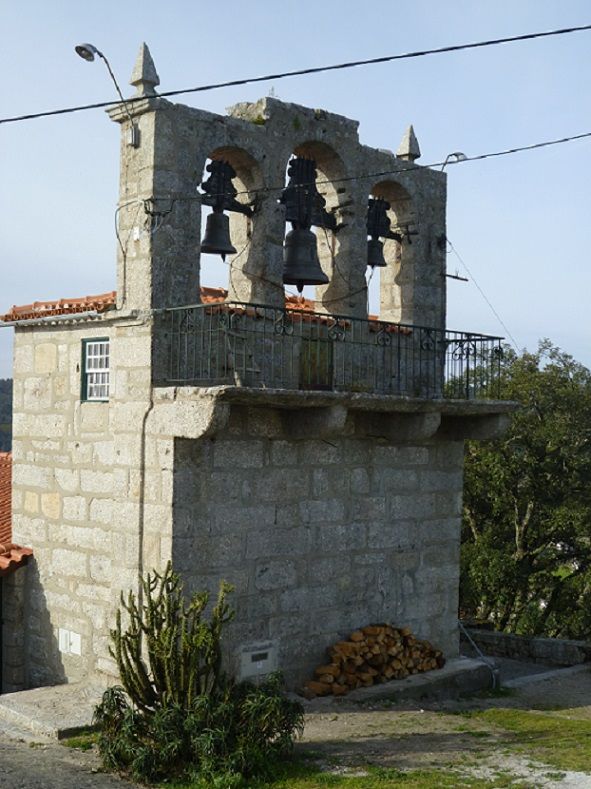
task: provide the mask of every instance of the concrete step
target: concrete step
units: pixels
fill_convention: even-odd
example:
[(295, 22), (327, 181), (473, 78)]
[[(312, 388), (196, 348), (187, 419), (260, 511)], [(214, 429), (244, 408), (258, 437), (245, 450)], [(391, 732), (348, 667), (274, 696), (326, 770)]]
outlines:
[(9, 732), (12, 726), (15, 737), (24, 730), (36, 736), (60, 739), (71, 736), (91, 725), (95, 705), (100, 701), (104, 688), (97, 685), (91, 685), (84, 683), (74, 683), (33, 689), (0, 695), (0, 726)]
[[(27, 731), (36, 736), (59, 739), (74, 735), (81, 730), (91, 726), (94, 707), (100, 701), (104, 687), (80, 683), (40, 688), (0, 695), (0, 726)], [(449, 660), (442, 669), (409, 676), (405, 679), (356, 690), (344, 697), (347, 701), (360, 702), (389, 699), (399, 701), (412, 699), (433, 698), (447, 699), (456, 697), (461, 694), (472, 693), (492, 686), (491, 668), (480, 660), (461, 657)], [(303, 703), (306, 710), (335, 703), (340, 703), (340, 699), (326, 697)]]
[(397, 680), (365, 688), (360, 688), (342, 697), (322, 697), (303, 702), (306, 711), (321, 707), (348, 702), (370, 702), (376, 700), (390, 700), (394, 701), (430, 699), (446, 699), (455, 698), (462, 694), (468, 694), (491, 688), (493, 684), (491, 667), (481, 660), (461, 657), (448, 660), (443, 668), (409, 676), (402, 680)]

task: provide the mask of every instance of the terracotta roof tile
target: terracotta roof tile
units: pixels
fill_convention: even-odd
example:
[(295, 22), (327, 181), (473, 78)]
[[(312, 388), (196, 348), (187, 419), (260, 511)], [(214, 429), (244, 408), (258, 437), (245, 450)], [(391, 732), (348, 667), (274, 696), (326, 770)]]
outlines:
[(32, 549), (19, 546), (12, 543), (11, 502), (12, 472), (12, 457), (10, 452), (0, 452), (0, 577), (8, 574), (26, 563), (28, 559), (33, 553)]
[(11, 488), (12, 470), (11, 453), (7, 452), (0, 452), (0, 544), (11, 543), (12, 539), (11, 516)]
[(37, 301), (30, 304), (18, 306), (14, 305), (8, 313), (0, 316), (0, 320), (8, 322), (79, 313), (93, 311), (102, 312), (115, 306), (116, 292), (112, 291), (107, 293), (91, 296), (68, 298), (50, 301)]
[(200, 291), (201, 299), (202, 303), (215, 303), (224, 301), (228, 295), (228, 291), (223, 288), (217, 288), (201, 286)]
[[(103, 312), (114, 307), (116, 302), (116, 291), (111, 291), (106, 293), (82, 297), (67, 298), (50, 301), (38, 301), (24, 305), (15, 305), (5, 314), (0, 316), (0, 321), (11, 322), (87, 312), (92, 311)], [(227, 290), (221, 288), (201, 287), (201, 298), (203, 303), (214, 303), (224, 301), (227, 296)]]
[[(116, 302), (116, 290), (102, 294), (49, 301), (40, 301), (20, 306), (14, 305), (8, 313), (0, 316), (0, 321), (14, 322), (47, 317), (80, 313), (91, 311), (103, 312), (114, 307)], [(285, 305), (288, 310), (312, 312), (316, 312), (315, 301), (294, 295), (286, 294)], [(200, 290), (201, 302), (205, 304), (216, 304), (224, 302), (228, 294), (227, 289), (202, 286)], [(378, 316), (369, 315), (369, 321), (377, 324)], [(393, 324), (390, 331), (409, 332), (402, 328), (396, 329)], [(327, 320), (321, 312), (317, 321), (323, 322)], [(311, 316), (308, 321), (316, 321)]]
[(4, 552), (0, 554), (0, 577), (7, 575), (20, 567), (24, 566), (27, 562), (29, 557), (33, 555), (33, 549), (21, 547), (13, 544), (7, 546), (0, 545), (0, 549), (4, 548)]
[[(93, 311), (102, 312), (114, 307), (116, 302), (116, 290), (106, 293), (92, 296), (68, 298), (50, 301), (38, 301), (26, 305), (14, 306), (5, 314), (0, 316), (0, 320), (10, 322)], [(202, 303), (208, 304), (221, 303), (227, 298), (228, 293), (227, 289), (202, 286), (200, 292)], [(286, 295), (285, 302), (287, 308), (295, 310), (315, 311), (315, 301), (292, 295)]]

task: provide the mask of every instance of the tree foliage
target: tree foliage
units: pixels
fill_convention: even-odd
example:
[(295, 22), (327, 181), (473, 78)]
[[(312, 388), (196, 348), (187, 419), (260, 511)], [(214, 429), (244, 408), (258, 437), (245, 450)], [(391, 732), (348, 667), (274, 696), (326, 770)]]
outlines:
[(492, 620), (498, 628), (513, 632), (587, 639), (591, 626), (591, 372), (546, 340), (541, 342), (537, 352), (517, 355), (507, 349), (501, 371), (501, 398), (519, 401), (520, 407), (505, 438), (489, 443), (468, 443), (466, 451), (464, 512), (462, 544), (461, 607), (470, 614)]

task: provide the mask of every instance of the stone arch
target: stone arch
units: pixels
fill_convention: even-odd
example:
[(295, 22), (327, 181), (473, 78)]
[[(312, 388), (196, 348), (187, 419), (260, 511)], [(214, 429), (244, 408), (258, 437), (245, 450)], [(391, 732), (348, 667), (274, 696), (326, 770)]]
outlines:
[(390, 207), (387, 213), (391, 223), (391, 231), (402, 233), (402, 240), (384, 239), (384, 256), (387, 264), (385, 268), (375, 270), (379, 271), (380, 315), (381, 320), (397, 322), (410, 322), (411, 309), (413, 298), (413, 245), (409, 242), (404, 230), (414, 218), (414, 201), (408, 190), (395, 180), (386, 180), (375, 183), (371, 188), (370, 197), (381, 198), (387, 201)]
[(351, 182), (346, 180), (348, 173), (346, 164), (334, 147), (326, 142), (312, 139), (297, 143), (292, 150), (294, 155), (314, 159), (317, 170), (317, 189), (326, 202), (325, 209), (334, 215), (337, 228), (335, 232), (321, 228), (316, 228), (320, 265), (330, 281), (327, 285), (316, 287), (315, 294), (318, 308), (328, 312), (348, 312), (347, 297), (351, 291), (359, 291), (364, 272), (354, 265), (357, 261), (351, 242), (350, 208), (354, 201), (351, 189)]
[[(250, 301), (252, 297), (251, 279), (248, 274), (252, 270), (253, 252), (257, 246), (259, 236), (263, 236), (263, 227), (256, 214), (251, 217), (232, 211), (228, 211), (231, 241), (237, 252), (226, 259), (228, 271), (223, 273), (223, 281), (227, 282), (228, 300)], [(208, 175), (206, 168), (210, 161), (221, 160), (229, 163), (237, 173), (233, 183), (238, 193), (235, 200), (245, 205), (254, 205), (257, 195), (263, 184), (262, 170), (256, 158), (248, 151), (237, 146), (225, 145), (213, 149), (206, 158), (203, 170), (202, 180)], [(202, 207), (202, 226), (205, 227), (205, 218), (209, 212), (208, 208)], [(219, 285), (223, 283), (219, 281), (211, 284)], [(201, 264), (202, 268), (204, 262), (202, 258)]]

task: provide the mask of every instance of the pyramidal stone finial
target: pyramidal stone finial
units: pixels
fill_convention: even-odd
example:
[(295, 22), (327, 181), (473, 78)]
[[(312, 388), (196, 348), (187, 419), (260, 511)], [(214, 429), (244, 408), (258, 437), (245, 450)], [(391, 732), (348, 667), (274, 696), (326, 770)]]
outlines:
[(409, 161), (413, 161), (421, 157), (421, 153), (419, 144), (412, 125), (410, 125), (406, 131), (402, 139), (396, 154), (398, 158)]
[(148, 47), (146, 43), (142, 43), (135, 64), (130, 81), (131, 85), (136, 87), (136, 95), (141, 96), (156, 96), (155, 87), (161, 83)]

